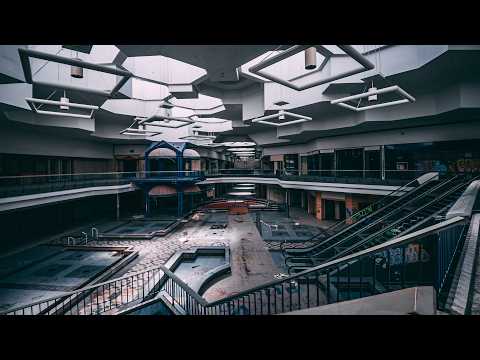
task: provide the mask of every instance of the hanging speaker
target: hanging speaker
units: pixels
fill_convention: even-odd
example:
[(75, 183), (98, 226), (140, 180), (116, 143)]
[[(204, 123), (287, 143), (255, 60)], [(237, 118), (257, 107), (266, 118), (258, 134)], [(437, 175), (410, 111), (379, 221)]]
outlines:
[[(83, 68), (81, 67), (76, 66), (72, 65), (71, 68), (71, 76), (75, 78), (83, 78)], [(81, 60), (78, 58), (76, 58), (76, 60)]]
[[(368, 96), (368, 101), (377, 101), (378, 97), (378, 94), (376, 94)], [(372, 87), (367, 91), (372, 92), (377, 90), (377, 88), (372, 86)]]
[(315, 69), (317, 65), (316, 60), (316, 48), (314, 47), (310, 47), (305, 50), (305, 69), (307, 70), (311, 70)]
[(64, 103), (68, 105), (60, 105), (60, 109), (65, 110), (69, 110), (69, 105), (68, 107), (69, 99), (70, 98), (65, 97), (61, 97), (60, 100), (61, 103)]

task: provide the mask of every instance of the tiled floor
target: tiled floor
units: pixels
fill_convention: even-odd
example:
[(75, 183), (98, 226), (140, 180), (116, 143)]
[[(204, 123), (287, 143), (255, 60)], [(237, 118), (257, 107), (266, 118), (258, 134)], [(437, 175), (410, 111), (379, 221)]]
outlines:
[[(53, 247), (47, 247), (50, 252), (46, 251), (42, 245), (36, 248), (38, 254), (43, 255), (43, 258), (37, 257), (35, 262), (31, 261), (22, 268), (0, 278), (0, 310), (4, 311), (24, 304), (28, 304), (70, 291), (75, 290), (121, 259), (117, 251), (96, 251), (56, 249), (55, 254)], [(32, 248), (26, 255), (30, 255), (35, 252)], [(20, 258), (22, 254), (18, 254), (15, 258)]]
[[(127, 245), (139, 252), (139, 256), (126, 267), (115, 274), (115, 279), (124, 275), (131, 275), (165, 263), (175, 252), (198, 246), (225, 246), (230, 247), (231, 275), (216, 283), (205, 292), (203, 296), (209, 301), (213, 301), (270, 281), (275, 280), (275, 275), (284, 271), (276, 265), (269, 250), (268, 244), (262, 239), (250, 214), (242, 215), (228, 215), (224, 213), (203, 215), (197, 220), (192, 220), (165, 237), (158, 237), (148, 240), (101, 240), (88, 242), (90, 246), (123, 246)], [(309, 219), (304, 215), (292, 213), (293, 221), (298, 221), (304, 224), (310, 221), (311, 225), (317, 221)], [(219, 221), (223, 222), (228, 221), (228, 226), (224, 229), (211, 229), (211, 224)], [(97, 224), (99, 229), (111, 227), (111, 223)]]

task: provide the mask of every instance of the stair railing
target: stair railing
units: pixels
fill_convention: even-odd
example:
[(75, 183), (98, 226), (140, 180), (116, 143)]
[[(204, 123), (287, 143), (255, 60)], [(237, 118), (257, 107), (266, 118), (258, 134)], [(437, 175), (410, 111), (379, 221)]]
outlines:
[[(68, 314), (73, 315), (93, 315), (113, 313), (153, 298), (161, 298), (188, 315), (254, 315), (283, 313), (380, 293), (418, 285), (435, 285), (435, 273), (436, 261), (432, 243), (443, 238), (434, 235), (465, 224), (465, 218), (458, 216), (453, 218), (373, 247), (315, 267), (294, 275), (249, 289), (213, 302), (208, 302), (163, 265), (80, 289), (2, 312), (1, 315), (35, 315), (39, 314), (52, 315)], [(401, 261), (397, 264), (391, 262), (391, 257), (382, 255), (390, 250), (401, 248)], [(419, 247), (419, 251), (413, 258), (406, 248), (413, 244)], [(430, 262), (418, 261), (424, 251), (431, 251)], [(397, 278), (390, 278), (392, 266), (396, 266), (401, 276)], [(416, 270), (414, 278), (406, 278), (407, 269), (414, 266)]]
[[(356, 243), (350, 247), (341, 251), (332, 258), (340, 257), (352, 251), (355, 251), (358, 247), (363, 246), (373, 239), (382, 234), (393, 228), (399, 224), (414, 216), (423, 210), (434, 204), (466, 185), (462, 183), (447, 191), (414, 211), (410, 213), (406, 216), (390, 224), (386, 227), (381, 229), (380, 231), (370, 235), (361, 241)], [(325, 248), (322, 252), (326, 250)]]
[[(373, 215), (397, 204), (404, 196), (410, 193), (406, 191), (406, 188), (410, 187), (419, 180), (417, 178), (394, 190), (369, 206), (374, 210), (371, 212), (364, 212), (364, 209), (359, 210), (344, 220), (329, 227), (318, 234), (315, 235), (311, 238), (305, 241), (306, 242), (316, 241), (319, 237), (328, 237), (324, 240), (328, 240), (329, 236), (325, 234), (338, 235), (333, 233), (338, 229), (347, 225), (347, 221), (357, 218), (354, 223), (348, 225), (357, 224), (364, 221), (369, 215)], [(438, 177), (438, 173), (431, 173), (433, 174), (416, 189), (411, 191), (417, 190), (424, 186), (432, 180)], [(286, 257), (287, 246), (288, 242), (284, 241), (280, 246), (282, 252)], [(300, 252), (303, 250), (306, 252), (312, 249), (319, 244), (317, 243), (312, 246), (300, 249), (296, 249)], [(391, 202), (389, 201), (393, 196), (396, 199)], [(401, 193), (402, 195), (398, 196), (394, 194)], [(358, 215), (363, 213), (363, 215)], [(425, 174), (421, 176), (427, 175)]]
[[(326, 252), (345, 243), (362, 232), (382, 222), (386, 217), (399, 212), (402, 209), (407, 206), (413, 201), (417, 201), (424, 198), (424, 197), (448, 184), (458, 177), (456, 176), (445, 181), (430, 189), (426, 192), (412, 199), (395, 210), (391, 213), (385, 215), (381, 218), (370, 224), (362, 228), (342, 239), (320, 250), (314, 254), (309, 255), (291, 256), (285, 258), (285, 263), (288, 268), (289, 274), (293, 268), (305, 268), (302, 266), (297, 266), (291, 263), (293, 259), (310, 258), (317, 258)], [(405, 219), (410, 217), (416, 214), (422, 210), (447, 196), (453, 192), (464, 186), (463, 182), (453, 188), (439, 195), (429, 202), (414, 211), (377, 232), (368, 236), (364, 239), (339, 252), (330, 259), (334, 259), (343, 256), (348, 253), (367, 243), (376, 237), (395, 227), (396, 225)], [(319, 247), (327, 241), (325, 241), (318, 245)], [(334, 239), (333, 238), (327, 239), (328, 240)]]

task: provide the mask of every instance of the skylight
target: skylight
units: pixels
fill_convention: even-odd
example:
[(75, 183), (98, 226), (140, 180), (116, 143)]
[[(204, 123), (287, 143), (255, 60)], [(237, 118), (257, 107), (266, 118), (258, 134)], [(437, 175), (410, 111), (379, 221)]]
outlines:
[(136, 76), (142, 78), (152, 80), (166, 85), (171, 84), (190, 84), (202, 77), (206, 75), (206, 70), (196, 66), (174, 59), (159, 55), (155, 56), (151, 56), (129, 57), (122, 65)]

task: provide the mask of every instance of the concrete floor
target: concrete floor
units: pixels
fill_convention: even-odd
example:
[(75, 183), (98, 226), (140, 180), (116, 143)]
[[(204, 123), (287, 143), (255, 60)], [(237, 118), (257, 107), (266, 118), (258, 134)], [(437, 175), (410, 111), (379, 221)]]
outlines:
[(264, 283), (275, 280), (274, 275), (281, 271), (274, 263), (272, 258), (251, 217), (247, 214), (245, 215), (235, 215), (229, 216), (229, 229), (232, 231), (229, 233), (230, 245), (231, 266), (232, 272), (231, 276), (220, 281), (208, 289), (204, 294), (204, 298), (210, 301), (214, 301)]
[(189, 249), (196, 246), (229, 246), (232, 272), (230, 276), (220, 281), (207, 290), (203, 296), (210, 301), (216, 300), (221, 298), (263, 283), (274, 280), (274, 275), (281, 272), (274, 262), (251, 217), (247, 215), (227, 215), (228, 225), (226, 229), (210, 229), (211, 222), (191, 221), (176, 231), (164, 237), (160, 237), (149, 240), (114, 240), (91, 242), (90, 245), (130, 245), (139, 251), (139, 257), (126, 269), (116, 274), (116, 277), (133, 274), (154, 266), (165, 263), (176, 251)]
[(290, 218), (295, 221), (301, 224), (313, 226), (318, 227), (325, 229), (339, 222), (335, 220), (320, 220), (316, 218), (316, 217), (312, 215), (307, 213), (305, 209), (292, 207), (290, 210)]
[[(287, 217), (285, 212), (275, 214), (274, 216), (278, 219), (277, 222), (282, 223), (280, 222), (298, 223), (304, 226), (326, 229), (338, 223), (338, 221), (332, 220), (319, 220), (314, 216), (306, 212), (306, 210), (299, 208), (290, 208), (290, 217)], [(293, 241), (288, 243), (288, 247), (301, 248), (315, 244), (315, 241)], [(265, 241), (265, 245), (272, 251), (280, 251), (280, 245), (283, 241), (270, 241)]]

